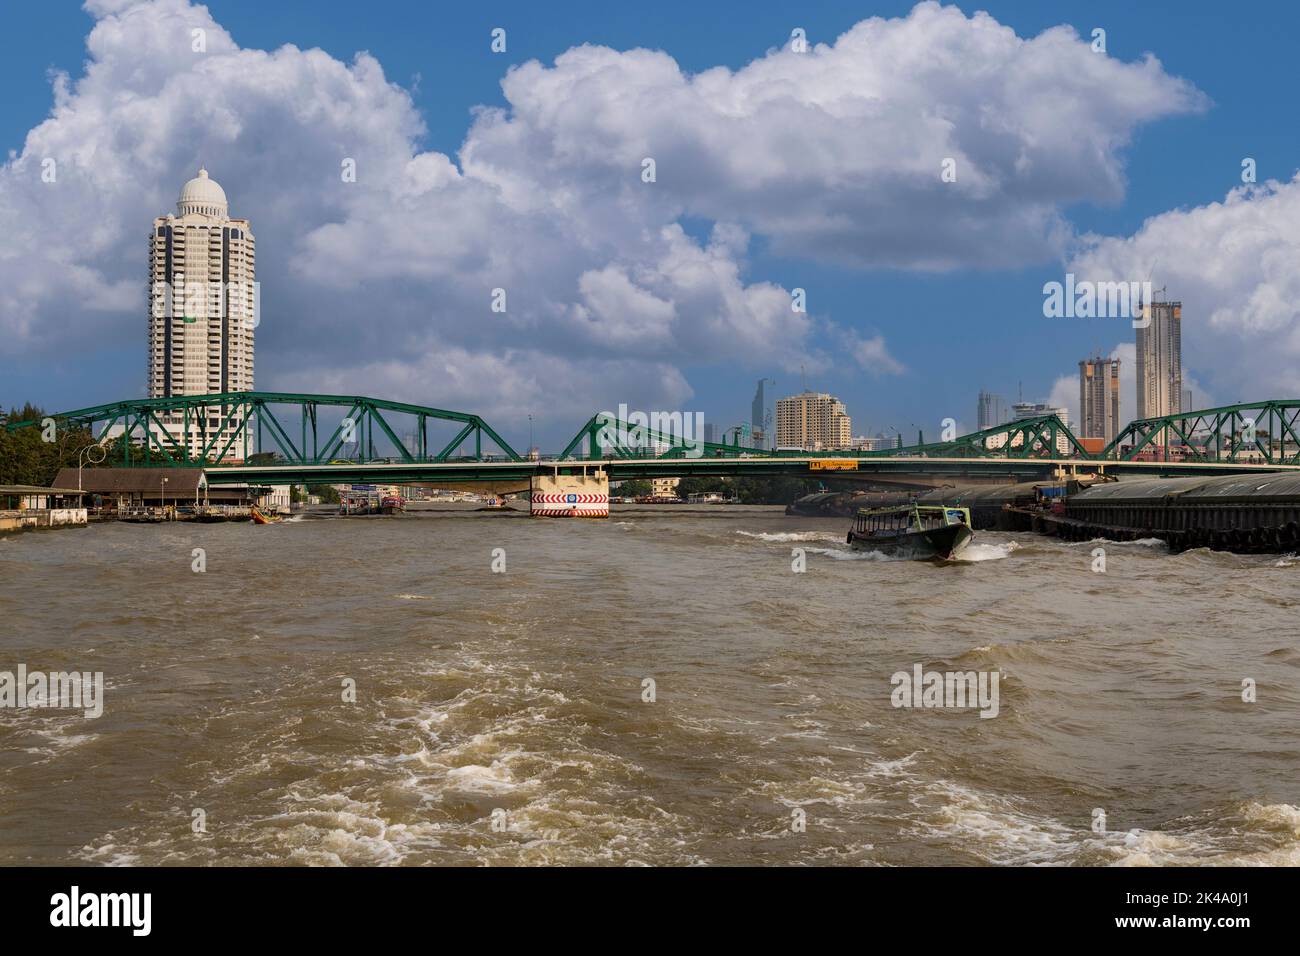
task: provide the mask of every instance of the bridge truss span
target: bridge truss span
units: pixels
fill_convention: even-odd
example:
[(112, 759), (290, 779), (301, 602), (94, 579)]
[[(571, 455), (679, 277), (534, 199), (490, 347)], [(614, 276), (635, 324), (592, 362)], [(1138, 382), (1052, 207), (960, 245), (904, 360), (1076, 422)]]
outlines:
[[(360, 396), (267, 392), (238, 392), (164, 398), (136, 399), (79, 409), (49, 417), (58, 425), (88, 428), (99, 442), (114, 445), (121, 466), (201, 466), (273, 460), (291, 466), (378, 462), (439, 463), (471, 456), (475, 461), (493, 459), (518, 462), (524, 459), (478, 415)], [(8, 429), (43, 425), (39, 422), (7, 423)], [(497, 448), (496, 454), (484, 455), (484, 439)], [(451, 436), (437, 438), (438, 425)]]
[(1201, 474), (1300, 469), (1300, 400), (1246, 403), (1132, 422), (1102, 450), (1094, 453), (1055, 415), (1027, 418), (945, 441), (873, 450), (790, 451), (762, 449), (653, 430), (603, 413), (591, 417), (558, 455), (522, 456), (478, 415), (363, 396), (268, 392), (233, 393), (128, 400), (61, 413), (39, 421), (4, 422), (6, 430), (49, 426), (88, 428), (94, 439), (112, 448), (114, 466), (194, 466), (207, 468), (214, 480), (273, 480), (277, 483), (451, 480), (524, 482), (548, 469), (572, 472), (599, 465), (615, 480), (693, 475), (849, 477), (873, 474), (1006, 477), (1018, 480), (1080, 471)]

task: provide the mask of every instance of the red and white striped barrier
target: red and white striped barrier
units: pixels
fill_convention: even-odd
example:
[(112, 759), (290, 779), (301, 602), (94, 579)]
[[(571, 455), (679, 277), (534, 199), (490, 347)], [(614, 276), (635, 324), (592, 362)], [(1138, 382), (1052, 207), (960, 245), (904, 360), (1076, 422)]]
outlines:
[(609, 517), (608, 479), (602, 474), (598, 477), (556, 474), (540, 476), (534, 479), (530, 502), (532, 515), (544, 517)]

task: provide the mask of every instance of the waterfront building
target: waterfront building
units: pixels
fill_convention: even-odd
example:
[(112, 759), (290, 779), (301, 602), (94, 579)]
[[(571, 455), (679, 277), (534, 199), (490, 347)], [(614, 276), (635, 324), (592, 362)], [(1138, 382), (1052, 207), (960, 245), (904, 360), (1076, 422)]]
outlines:
[[(151, 280), (148, 331), (148, 396), (153, 398), (249, 391), (254, 388), (254, 329), (258, 319), (255, 279), (255, 242), (248, 219), (231, 219), (224, 189), (202, 169), (182, 187), (176, 213), (155, 219), (150, 237), (149, 266)], [(226, 446), (226, 437), (216, 433), (225, 418), (225, 409), (213, 408), (162, 416), (162, 425), (176, 443), (186, 442), (192, 455), (214, 445), (218, 453)], [(230, 455), (244, 456), (243, 441), (230, 449)], [(229, 426), (232, 431), (240, 426), (237, 419)]]
[(1080, 382), (1080, 414), (1078, 437), (1099, 438), (1108, 443), (1117, 436), (1120, 425), (1120, 361), (1117, 357), (1108, 359), (1097, 356), (1079, 362)]
[(1181, 302), (1150, 302), (1143, 316), (1150, 318), (1147, 326), (1136, 328), (1136, 417), (1141, 418), (1160, 417), (1178, 413), (1182, 410), (1183, 388), (1181, 362)]
[(27, 530), (85, 526), (88, 522), (88, 514), (83, 502), (83, 491), (70, 487), (19, 485), (0, 485), (0, 534)]
[(842, 401), (828, 394), (806, 391), (801, 394), (780, 399), (776, 404), (776, 420), (777, 446), (781, 448), (798, 448), (808, 450), (848, 450), (852, 442), (851, 420)]
[(679, 478), (654, 478), (652, 481), (652, 495), (657, 498), (672, 498), (677, 496), (677, 489), (681, 479)]
[[(203, 470), (199, 468), (175, 467), (88, 468), (62, 468), (57, 474), (55, 483), (61, 487), (82, 487), (88, 506), (96, 505), (121, 512), (133, 510), (178, 506), (226, 505), (236, 506), (247, 505), (256, 493), (246, 485), (209, 487)], [(288, 486), (282, 486), (287, 496)]]

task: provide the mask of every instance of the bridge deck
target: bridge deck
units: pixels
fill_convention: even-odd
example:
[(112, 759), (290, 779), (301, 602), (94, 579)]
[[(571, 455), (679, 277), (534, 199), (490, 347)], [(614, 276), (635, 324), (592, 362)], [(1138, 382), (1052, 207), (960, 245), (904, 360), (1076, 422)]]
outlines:
[(207, 466), (206, 473), (210, 484), (358, 483), (362, 482), (417, 483), (424, 481), (488, 481), (521, 480), (555, 471), (574, 472), (603, 468), (612, 481), (640, 478), (700, 476), (811, 477), (846, 479), (871, 475), (934, 475), (958, 477), (983, 476), (1029, 480), (1048, 477), (1060, 471), (1083, 474), (1095, 473), (1147, 475), (1219, 475), (1300, 470), (1300, 465), (1275, 465), (1246, 463), (1081, 461), (1076, 459), (893, 457), (866, 457), (850, 459), (857, 467), (833, 471), (815, 470), (811, 465), (825, 461), (824, 455), (801, 457), (762, 458), (750, 457), (679, 459), (632, 458), (628, 459), (511, 461), (385, 462), (323, 464), (223, 465)]

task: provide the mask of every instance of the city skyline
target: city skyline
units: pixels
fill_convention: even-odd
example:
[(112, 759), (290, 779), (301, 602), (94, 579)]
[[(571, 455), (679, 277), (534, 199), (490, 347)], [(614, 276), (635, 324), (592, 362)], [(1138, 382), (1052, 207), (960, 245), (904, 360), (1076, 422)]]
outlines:
[[(988, 22), (951, 7), (889, 5), (878, 11), (895, 50), (923, 41), (955, 49), (972, 36), (1017, 36), (1017, 45), (989, 53), (994, 73), (1056, 42), (1071, 56), (1101, 57), (1096, 87), (1052, 77), (1065, 105), (1142, 86), (1155, 105), (1111, 131), (1115, 145), (1098, 166), (1071, 164), (1063, 151), (1040, 156), (1049, 202), (1027, 207), (1023, 183), (956, 130), (947, 145), (959, 158), (956, 183), (894, 168), (881, 159), (842, 171), (859, 191), (959, 212), (969, 176), (992, 174), (1007, 207), (1056, 219), (1074, 236), (1068, 253), (1042, 240), (1033, 254), (1010, 242), (1014, 261), (987, 261), (991, 237), (953, 233), (940, 213), (930, 244), (951, 250), (943, 263), (890, 252), (909, 233), (890, 206), (857, 206), (845, 256), (834, 254), (815, 206), (806, 243), (758, 214), (762, 193), (699, 199), (687, 183), (736, 168), (725, 153), (685, 175), (674, 157), (691, 148), (698, 98), (677, 133), (661, 130), (654, 182), (641, 182), (643, 149), (633, 151), (630, 183), (605, 156), (583, 171), (564, 166), (559, 151), (581, 129), (553, 126), (524, 93), (531, 82), (544, 101), (562, 79), (595, 96), (582, 79), (602, 62), (626, 88), (700, 97), (698, 77), (724, 64), (737, 85), (789, 70), (801, 98), (814, 95), (789, 44), (788, 14), (764, 15), (723, 39), (600, 19), (559, 31), (520, 6), (503, 12), (511, 43), (503, 55), (462, 40), (442, 68), (414, 44), (370, 32), (341, 7), (331, 29), (255, 20), (233, 4), (185, 7), (207, 31), (207, 52), (156, 50), (145, 5), (91, 3), (86, 18), (42, 31), (37, 55), (69, 72), (68, 104), (42, 124), (52, 99), (44, 69), (32, 71), (30, 51), (15, 49), (0, 73), (19, 104), (0, 128), (13, 152), (0, 173), (0, 202), (27, 234), (59, 236), (61, 273), (30, 257), (50, 240), (5, 248), (0, 264), (6, 283), (2, 403), (33, 400), (57, 410), (140, 393), (131, 325), (140, 303), (139, 267), (128, 238), (200, 164), (218, 170), (267, 245), (261, 276), (272, 322), (258, 330), (261, 387), (372, 394), (475, 411), (503, 424), (521, 445), (533, 414), (540, 444), (566, 438), (572, 423), (603, 407), (685, 408), (726, 424), (746, 417), (736, 398), (761, 375), (791, 382), (800, 365), (876, 430), (891, 422), (935, 434), (946, 417), (973, 432), (971, 400), (990, 369), (1011, 366), (1026, 395), (1074, 406), (1079, 354), (1117, 354), (1128, 377), (1137, 369), (1128, 323), (1108, 319), (1051, 320), (1041, 316), (1042, 286), (1071, 269), (1177, 288), (1197, 327), (1185, 346), (1183, 387), (1205, 406), (1293, 390), (1287, 346), (1257, 360), (1243, 332), (1248, 315), (1294, 300), (1258, 265), (1208, 270), (1204, 251), (1242, 230), (1243, 255), (1270, 262), (1293, 246), (1291, 132), (1238, 135), (1240, 157), (1187, 147), (1222, 140), (1225, 115), (1255, 116), (1261, 105), (1241, 103), (1252, 63), (1196, 57), (1203, 40), (1176, 24), (1157, 34), (1152, 14), (1115, 8), (1052, 14), (1015, 3), (993, 4)], [(516, 180), (538, 198), (586, 177), (591, 210), (610, 221), (602, 198), (633, 186), (635, 215), (667, 237), (648, 246), (619, 232), (586, 259), (550, 239), (523, 203), (487, 204), (488, 170), (509, 138), (531, 130), (550, 147), (536, 159), (548, 177)], [(386, 147), (327, 108), (313, 128), (241, 87), (240, 74), (252, 58), (289, 42), (313, 46), (349, 102), (375, 96)], [(150, 53), (165, 57), (171, 75), (139, 73), (132, 91), (158, 115), (241, 116), (239, 130), (203, 121), (151, 151), (131, 151), (101, 131), (104, 116), (154, 141), (106, 96), (99, 76)], [(834, 72), (867, 56), (879, 39), (842, 10), (813, 5), (804, 24), (815, 55)], [(930, 374), (936, 332), (961, 343), (967, 361), (941, 378)], [(450, 268), (461, 252), (475, 263), (514, 258), (529, 265), (516, 277)], [(902, 66), (898, 78), (941, 103), (955, 94)], [(298, 52), (281, 50), (265, 68), (288, 79), (306, 67)], [(689, 295), (675, 283), (707, 261), (721, 270)], [(417, 82), (413, 74), (437, 68), (471, 78), (467, 84)], [(76, 140), (97, 143), (96, 175), (69, 147)], [(775, 189), (814, 173), (787, 165), (771, 172)], [(502, 110), (496, 127), (466, 117), (479, 104)], [(1161, 158), (1172, 143), (1193, 160), (1171, 172)], [(1108, 25), (1106, 53), (1089, 49), (1094, 20)], [(906, 102), (911, 89), (873, 75), (871, 82)], [(82, 72), (83, 43), (92, 27), (94, 72)], [(742, 139), (765, 127), (761, 109), (736, 134)], [(1121, 395), (1125, 422), (1138, 414), (1127, 381)], [(1148, 49), (1161, 59), (1141, 78), (1134, 66)], [(1139, 132), (1157, 121), (1163, 132), (1159, 150)], [(505, 312), (490, 311), (495, 287), (509, 294)], [(472, 36), (479, 26), (465, 19), (444, 32)], [(805, 293), (806, 313), (789, 310), (795, 290)], [(357, 48), (370, 49), (364, 68), (348, 65)], [(1243, 182), (1245, 157), (1258, 167), (1255, 183)], [(56, 180), (43, 183), (44, 159), (55, 160)], [(383, 292), (383, 322), (372, 319), (376, 292)], [(554, 262), (535, 264), (535, 251), (551, 246)], [(566, 219), (564, 228), (586, 234), (587, 220)], [(862, 231), (874, 212), (884, 233)], [(268, 148), (249, 150), (254, 129)], [(68, 295), (89, 306), (67, 312)], [(627, 50), (663, 50), (640, 60)], [(644, 70), (669, 67), (668, 81)], [(1002, 104), (1018, 116), (1024, 101)]]

